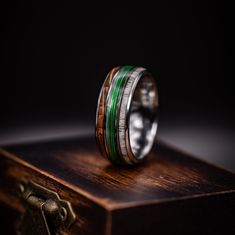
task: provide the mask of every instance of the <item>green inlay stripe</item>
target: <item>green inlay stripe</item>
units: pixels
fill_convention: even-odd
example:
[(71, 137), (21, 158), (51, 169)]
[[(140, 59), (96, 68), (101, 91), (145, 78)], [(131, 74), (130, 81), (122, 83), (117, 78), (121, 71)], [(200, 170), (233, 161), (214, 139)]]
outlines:
[(121, 97), (123, 87), (125, 83), (128, 72), (132, 70), (134, 66), (123, 66), (118, 72), (114, 81), (114, 83), (112, 87), (111, 86), (110, 96), (108, 102), (106, 117), (107, 117), (106, 122), (106, 127), (108, 150), (109, 148), (110, 154), (111, 160), (112, 160), (117, 163), (121, 163), (122, 161), (120, 157), (116, 148), (116, 137), (115, 139), (116, 131), (116, 127), (115, 125), (118, 107), (119, 100)]

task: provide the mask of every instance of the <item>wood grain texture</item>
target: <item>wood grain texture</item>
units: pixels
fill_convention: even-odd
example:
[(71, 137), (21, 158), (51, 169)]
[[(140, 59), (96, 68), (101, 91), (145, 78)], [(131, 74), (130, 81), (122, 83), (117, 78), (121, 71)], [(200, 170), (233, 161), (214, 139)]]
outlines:
[[(163, 144), (158, 144), (150, 155), (146, 162), (137, 166), (121, 167), (114, 166), (105, 159), (101, 157), (93, 138), (85, 138), (81, 139), (73, 139), (6, 147), (0, 151), (0, 200), (21, 213), (25, 210), (16, 195), (15, 186), (20, 178), (25, 177), (56, 191), (63, 199), (71, 201), (77, 215), (77, 220), (70, 230), (70, 234), (153, 234), (157, 232), (166, 234), (174, 232), (180, 234), (197, 232), (203, 227), (212, 229), (212, 221), (215, 229), (218, 230), (218, 226), (223, 227), (225, 222), (229, 231), (234, 227), (228, 227), (228, 221), (234, 215), (235, 205), (235, 175), (231, 173), (181, 153)], [(60, 231), (61, 234), (67, 234), (69, 231)], [(183, 221), (185, 222), (185, 226), (179, 226)]]
[(95, 134), (96, 134), (97, 143), (99, 144), (99, 148), (102, 155), (108, 159), (109, 159), (109, 156), (108, 151), (106, 147), (105, 140), (105, 107), (109, 90), (112, 83), (114, 77), (117, 72), (120, 68), (120, 66), (112, 69), (107, 76), (102, 86), (99, 97), (97, 110), (96, 117), (96, 130)]

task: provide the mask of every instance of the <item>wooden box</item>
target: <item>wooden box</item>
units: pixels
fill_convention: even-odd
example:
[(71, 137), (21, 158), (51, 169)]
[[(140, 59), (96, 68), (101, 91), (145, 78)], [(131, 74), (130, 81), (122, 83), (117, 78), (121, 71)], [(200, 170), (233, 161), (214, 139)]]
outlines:
[[(6, 147), (0, 150), (0, 234), (15, 234), (24, 225), (35, 234), (42, 234), (41, 221), (40, 215), (36, 215), (31, 207), (27, 208), (26, 203), (19, 194), (25, 190), (22, 186), (21, 182), (32, 182), (58, 194), (61, 199), (70, 203), (75, 220), (68, 226), (59, 223), (54, 226), (54, 222), (46, 217), (50, 234), (102, 234), (106, 235), (155, 234), (235, 234), (234, 222), (235, 218), (235, 175), (231, 173), (175, 150), (161, 143), (157, 144), (145, 163), (134, 167), (116, 167), (101, 157), (93, 138), (72, 139), (37, 143)], [(24, 220), (27, 211), (32, 212), (28, 220)]]

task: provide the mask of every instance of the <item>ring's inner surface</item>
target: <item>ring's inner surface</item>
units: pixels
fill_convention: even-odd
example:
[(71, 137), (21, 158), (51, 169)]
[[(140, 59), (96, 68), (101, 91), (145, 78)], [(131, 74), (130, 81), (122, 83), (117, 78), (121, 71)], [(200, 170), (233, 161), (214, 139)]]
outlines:
[(129, 134), (131, 150), (137, 159), (142, 159), (150, 150), (153, 144), (157, 128), (157, 119), (156, 119), (158, 104), (158, 96), (155, 82), (150, 75), (144, 75), (139, 81), (134, 92), (130, 109), (129, 126)]

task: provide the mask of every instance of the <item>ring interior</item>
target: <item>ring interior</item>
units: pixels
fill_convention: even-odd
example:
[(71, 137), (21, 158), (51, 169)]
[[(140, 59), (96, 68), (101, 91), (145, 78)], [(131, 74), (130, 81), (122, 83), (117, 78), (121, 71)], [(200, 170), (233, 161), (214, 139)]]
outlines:
[(158, 97), (156, 85), (154, 80), (151, 76), (147, 74), (142, 76), (137, 84), (136, 88), (133, 95), (130, 109), (129, 124), (129, 134), (130, 146), (133, 153), (137, 160), (141, 160), (148, 154), (152, 147), (155, 137), (157, 129), (157, 119)]

